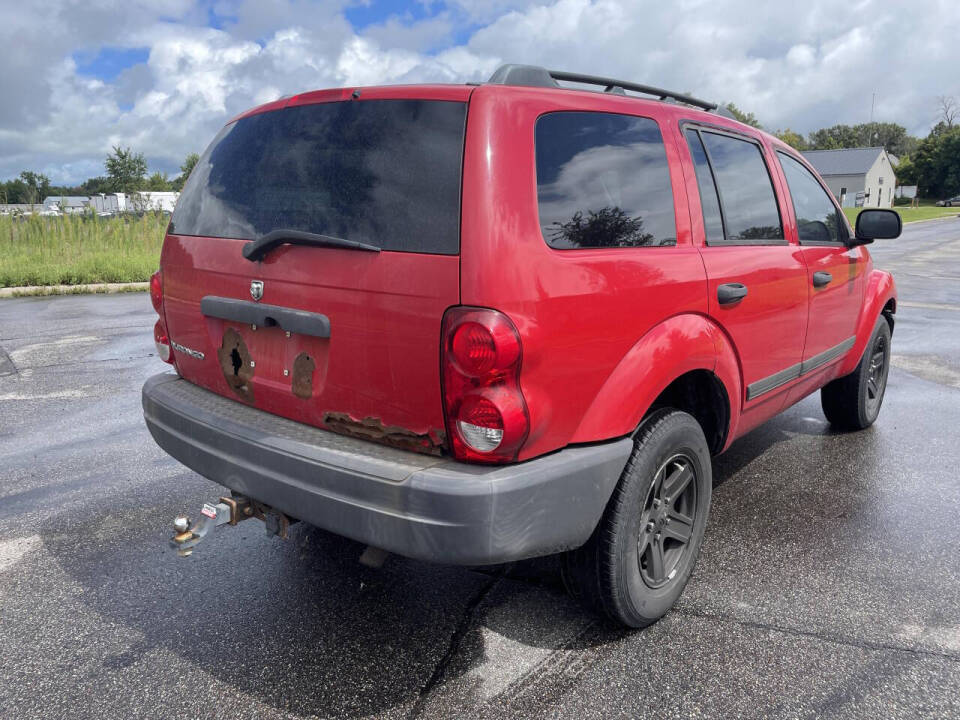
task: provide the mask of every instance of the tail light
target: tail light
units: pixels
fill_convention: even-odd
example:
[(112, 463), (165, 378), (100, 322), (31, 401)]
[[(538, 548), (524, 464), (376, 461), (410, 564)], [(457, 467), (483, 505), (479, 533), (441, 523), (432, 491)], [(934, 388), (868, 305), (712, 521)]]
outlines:
[(443, 323), (442, 365), (444, 402), (447, 431), (454, 457), (460, 460), (491, 463), (502, 463), (514, 461), (529, 432), (529, 417), (519, 383), (522, 350), (519, 335), (513, 323), (502, 313), (489, 309), (458, 307), (446, 311)]
[(159, 270), (151, 276), (149, 286), (150, 296), (152, 304), (156, 312), (162, 315), (163, 292), (160, 272)]
[(154, 339), (158, 355), (164, 362), (173, 363), (173, 358), (169, 338), (165, 328), (162, 319), (156, 322), (154, 329)]
[(163, 313), (163, 294), (161, 274), (159, 270), (151, 276), (149, 286), (150, 296), (153, 307), (160, 316), (154, 327), (154, 340), (158, 356), (166, 363), (175, 364), (169, 338), (165, 327)]

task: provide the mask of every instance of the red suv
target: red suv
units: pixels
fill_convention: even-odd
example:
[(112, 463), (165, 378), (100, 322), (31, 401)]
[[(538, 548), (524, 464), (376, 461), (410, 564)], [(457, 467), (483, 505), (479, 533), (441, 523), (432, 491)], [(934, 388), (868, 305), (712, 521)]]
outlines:
[[(142, 389), (146, 423), (159, 445), (181, 462), (232, 491), (218, 507), (266, 519), (276, 533), (296, 518), (384, 551), (444, 563), (479, 566), (562, 552), (563, 579), (575, 597), (623, 624), (642, 627), (663, 615), (682, 592), (698, 554), (711, 499), (711, 458), (751, 429), (818, 389), (829, 422), (842, 429), (865, 429), (877, 418), (886, 382), (897, 293), (890, 274), (874, 269), (864, 243), (901, 232), (897, 213), (866, 209), (852, 232), (829, 190), (801, 155), (774, 137), (730, 119), (709, 102), (633, 83), (513, 65), (503, 67), (485, 84), (328, 89), (285, 98), (244, 113), (223, 127), (192, 172), (174, 213), (152, 285), (157, 351), (177, 372), (151, 377)], [(198, 541), (203, 532), (180, 520), (181, 536)]]

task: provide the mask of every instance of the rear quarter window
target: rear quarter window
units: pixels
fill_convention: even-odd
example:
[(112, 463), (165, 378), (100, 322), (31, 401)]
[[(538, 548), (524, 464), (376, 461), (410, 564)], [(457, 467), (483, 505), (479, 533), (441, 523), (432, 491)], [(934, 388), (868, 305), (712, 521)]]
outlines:
[(187, 181), (171, 221), (173, 234), (253, 239), (277, 229), (306, 231), (372, 244), (384, 250), (447, 254), (458, 254), (461, 173), (466, 113), (465, 102), (413, 100), (373, 100), (324, 103), (292, 107), (245, 117), (225, 127), (207, 149)]
[(538, 207), (541, 230), (546, 243), (557, 249), (667, 246), (677, 244), (673, 196), (667, 159), (659, 126), (653, 119), (619, 114), (563, 111), (546, 114), (537, 119), (535, 134)]

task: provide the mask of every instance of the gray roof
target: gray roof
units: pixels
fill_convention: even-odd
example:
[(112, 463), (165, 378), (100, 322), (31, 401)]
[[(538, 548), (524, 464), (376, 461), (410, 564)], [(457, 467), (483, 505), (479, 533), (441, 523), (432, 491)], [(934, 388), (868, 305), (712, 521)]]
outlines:
[(878, 156), (885, 151), (882, 147), (868, 147), (831, 150), (807, 151), (802, 153), (806, 159), (810, 162), (821, 176), (838, 175), (853, 175), (866, 174), (876, 161)]
[(57, 204), (61, 204), (65, 207), (82, 207), (89, 202), (89, 197), (85, 196), (48, 196), (44, 201), (44, 205), (48, 206)]

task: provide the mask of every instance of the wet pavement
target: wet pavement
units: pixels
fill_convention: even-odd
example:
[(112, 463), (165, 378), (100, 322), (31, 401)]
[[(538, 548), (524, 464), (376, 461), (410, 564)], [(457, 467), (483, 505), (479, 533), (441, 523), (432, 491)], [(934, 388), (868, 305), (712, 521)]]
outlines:
[(907, 226), (903, 238), (872, 246), (877, 265), (894, 271), (900, 290), (891, 375), (880, 420), (858, 435), (831, 433), (814, 395), (736, 443), (715, 465), (713, 508), (699, 564), (676, 610), (645, 632), (621, 632), (580, 611), (564, 594), (550, 558), (488, 571), (433, 566), (393, 557), (378, 571), (357, 564), (360, 546), (299, 524), (286, 542), (266, 537), (258, 522), (220, 530), (189, 559), (179, 559), (166, 545), (173, 516), (218, 496), (218, 487), (177, 464), (155, 446), (143, 425), (138, 391), (145, 378), (166, 368), (152, 353), (153, 312), (146, 294), (1, 300), (0, 305), (0, 717), (30, 718), (520, 717), (634, 717), (644, 714), (690, 717), (958, 717), (960, 711), (960, 248), (960, 219)]

